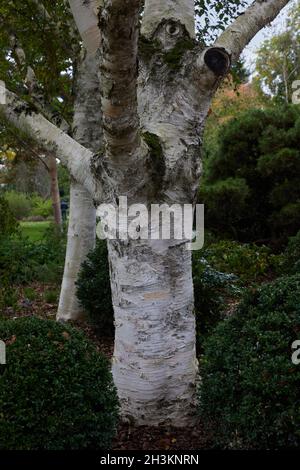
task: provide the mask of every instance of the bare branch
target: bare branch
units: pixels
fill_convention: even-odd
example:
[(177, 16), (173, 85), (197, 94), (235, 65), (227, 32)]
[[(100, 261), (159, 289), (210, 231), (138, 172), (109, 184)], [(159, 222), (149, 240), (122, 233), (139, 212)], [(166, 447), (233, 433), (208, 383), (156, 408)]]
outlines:
[(137, 109), (137, 77), (138, 73), (137, 58), (139, 23), (140, 0), (105, 0), (99, 16), (101, 33), (101, 50), (100, 86), (102, 94), (102, 103), (104, 135), (107, 146), (107, 153), (112, 155), (122, 153), (132, 153), (137, 149), (140, 143), (139, 132), (139, 123)]
[(73, 178), (85, 186), (92, 194), (95, 190), (94, 180), (91, 174), (90, 165), (93, 153), (82, 146), (73, 139), (47, 120), (32, 107), (20, 99), (14, 94), (6, 90), (6, 103), (0, 105), (1, 117), (29, 136), (48, 152), (52, 152), (68, 169)]
[(233, 62), (237, 60), (243, 50), (258, 32), (274, 20), (283, 8), (288, 4), (290, 0), (255, 0), (253, 4), (231, 24), (217, 40), (215, 46), (220, 48), (224, 48), (231, 57)]

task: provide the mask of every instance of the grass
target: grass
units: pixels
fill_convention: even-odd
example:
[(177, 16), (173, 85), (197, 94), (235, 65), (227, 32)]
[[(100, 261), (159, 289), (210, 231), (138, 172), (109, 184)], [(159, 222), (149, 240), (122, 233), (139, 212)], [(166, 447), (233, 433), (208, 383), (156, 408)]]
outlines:
[(50, 223), (49, 221), (42, 221), (40, 222), (21, 222), (20, 224), (23, 235), (27, 236), (31, 242), (41, 241), (44, 235), (44, 234), (48, 227), (49, 227)]

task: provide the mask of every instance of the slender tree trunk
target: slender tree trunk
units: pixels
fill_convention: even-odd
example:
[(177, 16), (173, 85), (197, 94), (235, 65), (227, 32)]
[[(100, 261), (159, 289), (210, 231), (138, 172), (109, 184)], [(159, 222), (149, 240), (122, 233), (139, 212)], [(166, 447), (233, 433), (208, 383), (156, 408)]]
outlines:
[[(95, 247), (95, 235), (96, 213), (91, 194), (80, 184), (73, 181), (71, 185), (69, 222), (64, 273), (57, 315), (57, 319), (61, 321), (78, 320), (84, 316), (84, 311), (78, 301), (76, 294), (76, 282), (80, 268), (87, 255)], [(99, 82), (97, 74), (98, 65), (93, 54), (87, 54), (82, 59), (76, 80), (75, 95), (75, 103), (73, 129), (73, 135), (76, 141), (95, 152), (101, 148), (101, 115)]]
[(59, 186), (58, 182), (57, 165), (56, 158), (53, 154), (49, 158), (49, 170), (51, 185), (50, 189), (51, 191), (51, 196), (53, 208), (54, 218), (55, 224), (60, 227), (62, 226), (62, 218), (60, 202)]
[(65, 265), (58, 310), (57, 319), (61, 321), (78, 320), (84, 317), (84, 311), (77, 300), (76, 291), (76, 280), (82, 263), (85, 259), (90, 250), (94, 247), (95, 241), (95, 220), (96, 216), (94, 207), (89, 193), (78, 183), (72, 181), (70, 193), (70, 210)]
[(109, 246), (112, 288), (116, 330), (113, 373), (122, 407), (123, 416), (142, 425), (171, 424), (181, 426), (191, 423), (191, 416), (194, 411), (194, 387), (197, 370), (197, 364), (195, 348), (195, 318), (193, 308), (193, 295), (191, 261), (191, 252), (186, 250), (185, 244), (172, 244), (168, 241), (152, 242), (131, 241), (125, 244), (117, 241), (110, 241)]

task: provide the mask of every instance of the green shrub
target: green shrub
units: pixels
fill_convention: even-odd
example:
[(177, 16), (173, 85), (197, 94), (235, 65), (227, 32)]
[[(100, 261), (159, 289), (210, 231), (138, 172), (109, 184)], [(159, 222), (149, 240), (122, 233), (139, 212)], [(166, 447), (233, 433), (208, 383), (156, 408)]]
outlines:
[(31, 203), (28, 197), (24, 193), (20, 193), (13, 191), (9, 191), (4, 193), (5, 199), (7, 200), (10, 209), (17, 220), (20, 220), (25, 218), (28, 217), (31, 211)]
[(290, 238), (288, 245), (283, 255), (283, 269), (285, 273), (293, 274), (298, 273), (300, 274), (300, 230), (295, 236)]
[(33, 281), (37, 272), (38, 264), (35, 258), (36, 247), (27, 240), (21, 236), (5, 238), (0, 242), (0, 277), (2, 285), (23, 284)]
[(4, 236), (10, 235), (16, 232), (18, 227), (18, 225), (16, 219), (13, 214), (6, 199), (4, 199), (1, 195), (0, 197), (0, 239)]
[(6, 342), (7, 363), (0, 376), (0, 415), (0, 449), (5, 450), (22, 450), (107, 449), (115, 433), (118, 407), (116, 393), (107, 361), (85, 337), (82, 333), (69, 326), (56, 323), (50, 320), (41, 320), (33, 317), (14, 320), (0, 320), (0, 338)]
[(42, 241), (34, 243), (27, 238), (19, 234), (13, 237), (5, 237), (1, 240), (0, 247), (0, 278), (2, 284), (26, 284), (35, 280), (43, 282), (59, 282), (61, 278), (63, 271), (65, 247), (65, 235), (60, 233), (61, 232), (51, 225), (46, 231)]
[(278, 261), (276, 255), (273, 255), (268, 247), (264, 246), (259, 246), (248, 244), (242, 244), (234, 241), (226, 240), (222, 240), (211, 244), (203, 250), (203, 256), (214, 268), (220, 271), (228, 273), (232, 273), (239, 277), (242, 282), (251, 283), (270, 274), (271, 270), (276, 270)]
[(96, 247), (88, 256), (86, 261), (82, 265), (81, 270), (78, 276), (77, 285), (77, 296), (81, 304), (88, 313), (90, 319), (94, 327), (102, 333), (113, 334), (113, 309), (112, 305), (110, 281), (108, 258), (106, 242), (97, 240)]
[(248, 293), (234, 315), (220, 323), (205, 344), (205, 352), (201, 365), (202, 384), (199, 393), (201, 417), (214, 424), (217, 445), (227, 448), (295, 448), (300, 445), (300, 367), (294, 366), (291, 359), (292, 353), (291, 344), (300, 337), (300, 274), (289, 277), (283, 277), (268, 285), (264, 285), (255, 292)]
[(57, 290), (47, 290), (44, 294), (44, 296), (46, 303), (53, 304), (57, 302), (58, 301), (59, 293)]
[(0, 309), (3, 310), (9, 307), (13, 309), (14, 310), (16, 310), (18, 303), (18, 291), (14, 288), (8, 285), (4, 285), (2, 284), (0, 288)]
[(199, 201), (205, 204), (206, 218), (206, 227), (216, 233), (227, 236), (243, 242), (269, 243), (277, 248), (287, 243), (288, 237), (294, 235), (300, 228), (300, 155), (299, 150), (300, 128), (300, 116), (299, 107), (285, 105), (263, 110), (259, 109), (252, 109), (225, 123), (219, 130), (217, 146), (206, 150), (208, 157), (205, 162), (204, 173), (199, 192)]
[(44, 201), (41, 197), (40, 200), (36, 200), (33, 208), (31, 212), (32, 217), (33, 216), (37, 216), (41, 217), (45, 219), (53, 215), (53, 210), (52, 201), (48, 199)]
[(193, 257), (193, 279), (194, 287), (195, 309), (196, 321), (197, 343), (198, 350), (202, 350), (204, 340), (212, 330), (224, 317), (225, 310), (227, 305), (226, 299), (229, 297), (235, 297), (239, 295), (240, 291), (236, 285), (237, 278), (232, 274), (226, 274), (218, 271), (211, 267), (209, 263), (201, 256), (201, 252), (194, 252)]
[(26, 299), (28, 299), (30, 301), (35, 301), (37, 298), (37, 291), (30, 287), (25, 287), (23, 291), (23, 293)]

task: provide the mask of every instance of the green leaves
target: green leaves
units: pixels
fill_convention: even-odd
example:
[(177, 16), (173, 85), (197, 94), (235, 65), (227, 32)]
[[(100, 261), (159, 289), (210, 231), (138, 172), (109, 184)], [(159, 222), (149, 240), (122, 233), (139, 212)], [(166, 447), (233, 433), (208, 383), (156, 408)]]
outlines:
[(82, 333), (74, 328), (47, 320), (41, 320), (37, 318), (24, 318), (16, 320), (0, 320), (0, 338), (6, 342), (7, 362), (4, 372), (0, 376), (1, 393), (0, 398), (0, 449), (28, 450), (107, 449), (115, 432), (118, 410), (118, 402), (107, 360), (97, 352), (95, 348)]
[(291, 345), (300, 330), (300, 307), (299, 303), (300, 279), (299, 275), (279, 279), (271, 284), (264, 286), (255, 292), (248, 292), (240, 306), (234, 315), (221, 323), (207, 341), (201, 369), (202, 385), (200, 391), (201, 411), (202, 417), (214, 421), (216, 431), (216, 444), (226, 448), (259, 448), (264, 449), (293, 448), (299, 446), (300, 406), (299, 398), (300, 376), (300, 368), (294, 367), (291, 360), (292, 352)]

